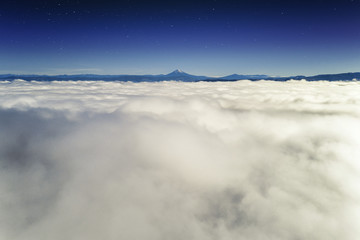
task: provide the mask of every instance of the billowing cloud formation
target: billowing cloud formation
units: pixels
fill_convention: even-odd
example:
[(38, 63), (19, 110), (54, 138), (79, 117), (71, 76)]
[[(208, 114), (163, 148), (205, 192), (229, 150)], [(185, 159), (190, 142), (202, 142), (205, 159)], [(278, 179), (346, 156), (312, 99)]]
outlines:
[(360, 236), (360, 132), (360, 85), (356, 82), (306, 82), (300, 81), (278, 82), (263, 81), (255, 82), (245, 81), (226, 83), (190, 83), (170, 82), (148, 83), (92, 82), (33, 82), (15, 81), (0, 83), (0, 239), (30, 240), (85, 239), (260, 239), (332, 239), (353, 240)]

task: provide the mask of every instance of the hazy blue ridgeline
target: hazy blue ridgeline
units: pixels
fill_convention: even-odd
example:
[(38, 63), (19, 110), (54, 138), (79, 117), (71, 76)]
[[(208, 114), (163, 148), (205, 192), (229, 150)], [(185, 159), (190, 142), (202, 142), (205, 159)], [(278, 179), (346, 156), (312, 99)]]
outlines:
[(176, 70), (168, 74), (152, 75), (107, 75), (87, 74), (65, 75), (38, 75), (18, 74), (20, 75), (12, 74), (6, 74), (0, 75), (0, 80), (11, 80), (20, 79), (28, 81), (36, 80), (39, 81), (53, 81), (86, 80), (94, 81), (98, 80), (109, 81), (120, 81), (143, 82), (148, 82), (167, 81), (171, 80), (189, 82), (207, 81), (211, 82), (216, 81), (226, 81), (249, 80), (262, 80), (285, 81), (293, 79), (296, 80), (300, 80), (305, 79), (309, 81), (316, 81), (320, 80), (331, 81), (348, 81), (360, 79), (360, 72), (332, 74), (324, 74), (312, 76), (303, 76), (303, 75), (283, 77), (273, 77), (266, 75), (242, 75), (234, 74), (222, 77), (214, 77), (191, 75), (180, 70)]

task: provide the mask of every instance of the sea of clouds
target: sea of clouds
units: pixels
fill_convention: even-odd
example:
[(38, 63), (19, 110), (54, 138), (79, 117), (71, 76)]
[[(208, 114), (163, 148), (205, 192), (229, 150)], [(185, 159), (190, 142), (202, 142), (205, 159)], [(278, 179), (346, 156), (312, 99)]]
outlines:
[(323, 240), (335, 239), (348, 240), (359, 239), (360, 232), (360, 82), (249, 81), (205, 83), (162, 82), (152, 83), (70, 81), (66, 82), (28, 82), (17, 80), (12, 82), (0, 82), (0, 239), (25, 240), (101, 239), (110, 240), (126, 239), (167, 240), (209, 240), (237, 239), (244, 240), (300, 240), (304, 239)]

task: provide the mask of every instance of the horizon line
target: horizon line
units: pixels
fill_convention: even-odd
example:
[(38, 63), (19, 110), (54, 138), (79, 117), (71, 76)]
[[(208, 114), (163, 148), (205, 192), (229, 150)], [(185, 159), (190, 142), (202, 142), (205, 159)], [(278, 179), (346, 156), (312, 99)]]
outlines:
[(328, 75), (344, 74), (351, 73), (360, 73), (360, 69), (359, 72), (355, 71), (356, 72), (349, 72), (327, 73), (323, 73), (312, 75), (297, 74), (297, 75), (291, 74), (293, 75), (270, 75), (262, 73), (250, 74), (240, 73), (234, 73), (223, 75), (210, 76), (204, 75), (194, 75), (190, 73), (181, 70), (181, 69), (178, 68), (168, 73), (150, 74), (130, 74), (126, 73), (116, 74), (110, 74), (88, 73), (61, 73), (57, 74), (37, 73), (1, 73), (0, 76), (3, 75), (9, 75), (20, 76), (24, 75), (43, 76), (67, 76), (86, 75), (107, 76), (145, 76), (150, 75), (148, 76), (167, 75), (173, 73), (180, 72), (178, 73), (189, 74), (195, 76), (200, 76), (218, 78), (225, 77), (233, 75), (265, 75), (268, 77), (286, 77), (307, 76)]

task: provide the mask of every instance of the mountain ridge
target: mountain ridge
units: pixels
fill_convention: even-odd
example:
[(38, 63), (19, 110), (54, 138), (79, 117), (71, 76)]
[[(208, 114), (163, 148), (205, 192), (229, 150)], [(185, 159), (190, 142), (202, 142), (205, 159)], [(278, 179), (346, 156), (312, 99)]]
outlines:
[(254, 80), (252, 81), (261, 80), (268, 80), (279, 81), (296, 80), (321, 81), (319, 80), (332, 81), (343, 81), (360, 80), (360, 72), (354, 72), (331, 74), (322, 74), (311, 76), (300, 75), (285, 77), (272, 77), (262, 74), (247, 75), (237, 74), (233, 74), (222, 77), (213, 77), (194, 75), (185, 72), (179, 69), (177, 69), (167, 74), (149, 75), (131, 75), (127, 74), (113, 75), (85, 74), (76, 74), (48, 75), (26, 74), (0, 74), (0, 81), (21, 79), (28, 81), (36, 80), (39, 81), (68, 81), (72, 80), (76, 81), (81, 80), (87, 80), (120, 81), (143, 82), (172, 81), (170, 80), (177, 81), (191, 82), (206, 81), (210, 82), (221, 81)]

